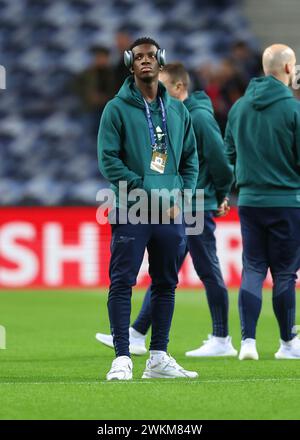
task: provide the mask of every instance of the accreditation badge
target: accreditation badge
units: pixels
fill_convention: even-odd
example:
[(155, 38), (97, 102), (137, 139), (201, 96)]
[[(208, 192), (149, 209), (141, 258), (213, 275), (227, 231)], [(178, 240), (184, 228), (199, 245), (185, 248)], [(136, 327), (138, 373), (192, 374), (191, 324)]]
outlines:
[(152, 156), (150, 167), (150, 169), (158, 172), (162, 174), (164, 173), (167, 159), (167, 155), (166, 153), (162, 153), (155, 151), (153, 151)]

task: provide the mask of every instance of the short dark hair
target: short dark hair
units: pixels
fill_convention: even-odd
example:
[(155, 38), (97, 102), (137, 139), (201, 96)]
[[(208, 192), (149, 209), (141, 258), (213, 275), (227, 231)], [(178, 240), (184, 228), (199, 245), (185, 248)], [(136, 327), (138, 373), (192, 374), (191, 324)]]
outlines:
[(162, 73), (165, 73), (169, 75), (172, 83), (177, 83), (175, 82), (181, 81), (186, 89), (188, 89), (190, 85), (190, 77), (188, 71), (187, 71), (182, 63), (176, 62), (178, 63), (174, 63), (166, 64), (163, 68)]
[(157, 47), (157, 49), (160, 49), (160, 47), (158, 43), (156, 41), (149, 37), (142, 37), (137, 39), (131, 44), (130, 49), (131, 51), (134, 47), (145, 44), (153, 45)]
[(95, 45), (90, 48), (90, 52), (95, 55), (97, 54), (101, 54), (109, 56), (110, 54), (110, 49), (108, 47), (99, 45)]
[(239, 41), (235, 41), (232, 45), (232, 49), (248, 49), (249, 51), (250, 47), (249, 45), (246, 41), (242, 40), (237, 40)]

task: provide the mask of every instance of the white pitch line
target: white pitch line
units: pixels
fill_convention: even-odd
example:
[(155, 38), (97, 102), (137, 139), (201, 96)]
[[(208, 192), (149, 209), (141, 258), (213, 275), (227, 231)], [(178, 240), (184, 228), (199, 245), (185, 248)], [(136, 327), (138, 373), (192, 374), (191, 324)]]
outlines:
[[(117, 385), (124, 384), (129, 386), (132, 384), (155, 384), (159, 383), (162, 384), (179, 383), (175, 380), (165, 379), (155, 381), (148, 379), (140, 380), (118, 381), (109, 381), (103, 380), (97, 381), (81, 382), (83, 381), (63, 382), (48, 381), (42, 382), (0, 382), (0, 386), (3, 385), (98, 385), (102, 384), (109, 385)], [(213, 383), (217, 384), (226, 383), (235, 383), (268, 382), (295, 382), (300, 381), (300, 378), (254, 378), (252, 379), (228, 379), (200, 380), (202, 379), (194, 380), (180, 380), (180, 383), (185, 384), (202, 384)]]

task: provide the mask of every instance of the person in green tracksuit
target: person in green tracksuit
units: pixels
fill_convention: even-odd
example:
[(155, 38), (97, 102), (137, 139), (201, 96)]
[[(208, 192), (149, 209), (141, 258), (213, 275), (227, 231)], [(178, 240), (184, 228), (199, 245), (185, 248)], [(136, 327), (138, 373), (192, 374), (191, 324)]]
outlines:
[[(182, 192), (187, 189), (194, 193), (196, 186), (199, 168), (195, 138), (189, 113), (181, 102), (170, 97), (165, 88), (157, 79), (165, 60), (164, 52), (154, 40), (147, 38), (135, 40), (129, 51), (125, 51), (124, 60), (132, 75), (127, 78), (116, 97), (107, 104), (101, 118), (98, 137), (98, 154), (100, 171), (111, 184), (117, 195), (122, 181), (127, 183), (127, 192), (136, 189), (143, 189), (149, 194), (151, 190), (165, 189), (170, 190), (177, 189)], [(193, 378), (199, 375), (195, 372), (189, 372), (178, 365), (174, 359), (167, 355), (167, 347), (174, 306), (174, 294), (178, 279), (178, 258), (186, 244), (184, 223), (173, 220), (181, 215), (175, 196), (172, 205), (167, 211), (171, 220), (168, 225), (161, 222), (157, 224), (131, 224), (129, 217), (126, 223), (117, 220), (116, 224), (112, 224), (112, 232), (110, 270), (110, 284), (108, 300), (108, 310), (116, 357), (107, 376), (107, 380), (132, 379), (132, 364), (129, 351), (129, 330), (132, 286), (136, 284), (136, 278), (141, 265), (146, 247), (149, 255), (149, 273), (152, 279), (153, 293), (151, 305), (152, 333), (149, 358), (142, 378), (189, 377)], [(124, 206), (123, 198), (117, 197), (117, 210), (119, 215), (131, 205)], [(152, 206), (147, 208), (151, 215)]]
[[(196, 272), (204, 284), (212, 320), (212, 333), (200, 348), (186, 352), (187, 356), (199, 357), (208, 356), (236, 356), (237, 352), (233, 347), (228, 331), (228, 294), (221, 271), (216, 248), (215, 227), (214, 216), (226, 214), (227, 208), (227, 199), (233, 179), (233, 174), (225, 153), (224, 144), (220, 130), (214, 116), (213, 107), (211, 101), (204, 91), (198, 91), (189, 94), (190, 77), (184, 66), (179, 62), (165, 65), (159, 76), (160, 81), (165, 85), (170, 95), (182, 101), (190, 113), (196, 138), (200, 170), (197, 182), (197, 188), (204, 189), (204, 225), (203, 232), (197, 235), (187, 235), (187, 246), (181, 260), (182, 264), (188, 251), (190, 252)], [(132, 354), (145, 354), (147, 350), (145, 344), (146, 335), (151, 325), (151, 287), (149, 287), (145, 296), (139, 315), (130, 328), (130, 349)], [(104, 344), (113, 347), (112, 335), (97, 333), (95, 338)], [(197, 209), (194, 196), (193, 201), (193, 210)]]
[(269, 268), (273, 279), (273, 307), (280, 329), (280, 347), (274, 356), (278, 359), (300, 359), (300, 341), (295, 332), (295, 287), (296, 273), (299, 268), (300, 242), (300, 105), (289, 88), (295, 77), (296, 58), (292, 49), (280, 43), (267, 48), (263, 55), (263, 65), (265, 76), (251, 80), (244, 96), (234, 104), (229, 114), (225, 137), (228, 158), (235, 169), (236, 184), (239, 190), (238, 202), (243, 244), (243, 269), (241, 286), (239, 296), (239, 306), (242, 331), (242, 341), (239, 360), (250, 359), (258, 360), (259, 356), (256, 347), (256, 328), (262, 304), (262, 287)]

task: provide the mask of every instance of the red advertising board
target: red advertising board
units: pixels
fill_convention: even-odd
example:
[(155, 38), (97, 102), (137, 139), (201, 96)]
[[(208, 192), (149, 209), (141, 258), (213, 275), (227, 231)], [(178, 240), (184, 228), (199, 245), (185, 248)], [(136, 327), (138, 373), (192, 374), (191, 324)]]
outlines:
[[(0, 288), (45, 287), (49, 288), (76, 287), (104, 287), (109, 284), (108, 269), (109, 259), (110, 225), (99, 225), (96, 220), (96, 208), (69, 207), (65, 208), (0, 208)], [(239, 223), (237, 211), (233, 208), (226, 218), (218, 219), (216, 232), (218, 252), (226, 284), (230, 287), (238, 287), (240, 282), (242, 249)], [(179, 274), (180, 287), (193, 287), (201, 285), (194, 269), (190, 258), (188, 255)], [(138, 278), (137, 286), (145, 286), (149, 282), (147, 257), (146, 253)]]

